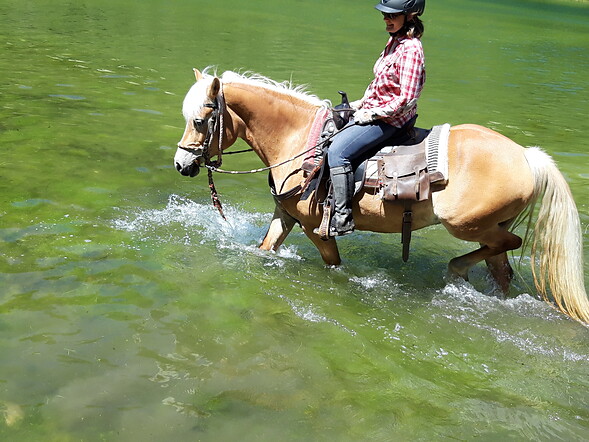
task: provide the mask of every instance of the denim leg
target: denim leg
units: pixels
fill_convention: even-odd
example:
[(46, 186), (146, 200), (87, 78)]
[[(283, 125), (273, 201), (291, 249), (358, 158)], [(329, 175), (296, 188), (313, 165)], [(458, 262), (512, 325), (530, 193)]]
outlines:
[(364, 155), (369, 154), (371, 150), (375, 149), (378, 145), (394, 135), (394, 133), (399, 129), (384, 122), (378, 121), (374, 123), (366, 125), (349, 125), (333, 137), (331, 144), (328, 150), (328, 163), (330, 167), (347, 166), (352, 166), (355, 161)]

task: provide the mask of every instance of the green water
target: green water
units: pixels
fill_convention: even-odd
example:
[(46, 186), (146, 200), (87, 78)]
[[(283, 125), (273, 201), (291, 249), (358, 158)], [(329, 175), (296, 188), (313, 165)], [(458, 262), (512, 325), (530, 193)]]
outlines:
[[(524, 257), (509, 300), (496, 297), (483, 265), (473, 269), (471, 284), (445, 281), (446, 261), (475, 248), (435, 227), (414, 233), (410, 262), (401, 263), (399, 237), (358, 232), (339, 241), (345, 264), (339, 269), (325, 268), (316, 250), (297, 227), (278, 254), (260, 253), (256, 248), (274, 208), (264, 175), (220, 176), (215, 179), (230, 222), (224, 224), (210, 206), (206, 178), (184, 179), (171, 166), (175, 148), (184, 128), (180, 102), (193, 81), (192, 67), (257, 71), (274, 79), (308, 84), (311, 92), (336, 101), (339, 88), (358, 98), (370, 79), (372, 65), (387, 38), (372, 2), (344, 1), (248, 2), (203, 1), (1, 0), (0, 5), (0, 423), (0, 440), (42, 441), (425, 440), (587, 440), (589, 433), (589, 331), (540, 302), (531, 286), (529, 258)], [(472, 122), (492, 127), (524, 145), (539, 145), (554, 157), (569, 182), (580, 213), (584, 235), (586, 287), (589, 280), (587, 105), (589, 10), (588, 2), (431, 0), (424, 16), (428, 80), (420, 104), (420, 125)], [(225, 159), (226, 168), (251, 169), (262, 164), (251, 153)]]

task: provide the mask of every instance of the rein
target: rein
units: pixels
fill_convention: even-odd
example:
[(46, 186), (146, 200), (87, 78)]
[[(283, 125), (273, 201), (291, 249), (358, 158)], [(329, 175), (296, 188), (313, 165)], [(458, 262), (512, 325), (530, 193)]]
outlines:
[[(222, 148), (224, 121), (224, 115), (225, 103), (222, 86), (221, 84), (215, 103), (204, 105), (213, 109), (213, 113), (208, 123), (208, 131), (207, 136), (203, 145), (203, 157), (205, 161), (205, 165), (208, 170), (208, 179), (211, 198), (213, 205), (218, 211), (223, 219), (227, 221), (223, 211), (222, 204), (218, 196), (214, 182), (212, 171), (211, 167), (220, 167), (222, 163)], [(214, 162), (211, 161), (209, 154), (209, 149), (217, 129), (219, 132), (218, 160)]]
[[(225, 174), (250, 174), (257, 173), (273, 169), (293, 161), (323, 145), (337, 134), (351, 126), (346, 126), (330, 135), (320, 142), (306, 150), (288, 159), (273, 165), (260, 168), (243, 171), (234, 171), (221, 169), (215, 164), (205, 162), (204, 166), (210, 171)], [(244, 150), (230, 152), (226, 152), (225, 155), (244, 153), (253, 151), (253, 149), (246, 149)]]
[[(250, 174), (257, 173), (273, 169), (293, 161), (311, 151), (324, 143), (327, 139), (322, 142), (300, 153), (293, 157), (276, 164), (261, 168), (248, 170), (244, 171), (233, 171), (221, 169), (211, 164), (205, 164), (205, 166), (210, 172), (214, 172), (226, 174)], [(236, 153), (240, 153), (253, 151), (253, 149), (246, 150), (227, 153), (229, 154)]]
[[(218, 210), (222, 218), (226, 221), (221, 202), (218, 196), (214, 182), (213, 176), (213, 172), (228, 174), (252, 174), (270, 170), (291, 162), (310, 152), (320, 146), (324, 145), (338, 133), (351, 126), (346, 126), (330, 135), (320, 142), (308, 149), (298, 154), (293, 157), (270, 166), (244, 171), (233, 171), (221, 169), (223, 152), (222, 147), (224, 127), (224, 121), (225, 101), (223, 91), (222, 82), (220, 88), (214, 103), (205, 104), (204, 106), (214, 110), (208, 122), (206, 139), (203, 144), (203, 148), (202, 155), (204, 159), (204, 167), (207, 169), (209, 186), (213, 206)], [(217, 130), (219, 134), (218, 139), (218, 152), (216, 161), (211, 161), (209, 153), (210, 146)], [(253, 149), (246, 149), (241, 151), (229, 152), (225, 154), (232, 154), (243, 153), (253, 151)], [(286, 193), (289, 194), (300, 185)]]

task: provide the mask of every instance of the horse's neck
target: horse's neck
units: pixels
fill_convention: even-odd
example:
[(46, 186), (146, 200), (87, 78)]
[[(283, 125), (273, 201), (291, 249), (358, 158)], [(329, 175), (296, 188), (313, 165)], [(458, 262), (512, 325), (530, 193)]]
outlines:
[[(235, 83), (229, 83), (224, 86), (225, 99), (228, 107), (241, 121), (243, 125), (240, 135), (256, 152), (267, 166), (276, 164), (292, 157), (303, 150), (311, 123), (318, 108), (302, 99), (254, 85)], [(274, 178), (278, 180), (280, 176), (287, 176), (292, 170), (295, 165), (290, 164), (279, 168), (273, 172)]]

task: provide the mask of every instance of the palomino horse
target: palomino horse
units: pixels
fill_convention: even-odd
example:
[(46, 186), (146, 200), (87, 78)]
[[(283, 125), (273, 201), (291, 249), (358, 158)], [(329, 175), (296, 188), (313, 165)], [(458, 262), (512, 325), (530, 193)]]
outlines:
[[(487, 128), (470, 124), (451, 127), (448, 143), (448, 184), (443, 190), (433, 193), (429, 200), (413, 204), (413, 230), (440, 223), (456, 238), (480, 243), (480, 248), (450, 261), (448, 271), (467, 280), (469, 268), (484, 259), (491, 274), (501, 289), (507, 291), (513, 274), (506, 252), (521, 247), (522, 239), (510, 231), (518, 221), (528, 220), (527, 237), (529, 232), (532, 242), (532, 266), (534, 281), (538, 291), (548, 303), (550, 291), (558, 309), (576, 320), (589, 324), (589, 303), (584, 286), (582, 240), (579, 216), (568, 185), (550, 157), (538, 148), (525, 148)], [(209, 159), (241, 138), (253, 149), (266, 166), (275, 166), (271, 173), (277, 189), (281, 192), (297, 187), (304, 180), (301, 158), (315, 114), (330, 104), (297, 88), (256, 75), (242, 75), (227, 71), (220, 77), (195, 70), (197, 81), (187, 93), (183, 105), (186, 127), (174, 158), (176, 169), (184, 176), (195, 176), (203, 164), (210, 164)], [(326, 265), (338, 265), (341, 259), (334, 238), (324, 241), (312, 231), (321, 223), (322, 207), (313, 196), (303, 201), (299, 192), (277, 203), (274, 215), (267, 233), (260, 246), (263, 250), (277, 250), (298, 220), (304, 232), (317, 247)], [(385, 203), (373, 192), (362, 191), (354, 198), (353, 211), (356, 229), (387, 233), (401, 232), (403, 204)], [(541, 197), (541, 206), (532, 232), (530, 228), (535, 204)]]

